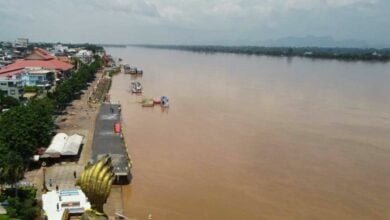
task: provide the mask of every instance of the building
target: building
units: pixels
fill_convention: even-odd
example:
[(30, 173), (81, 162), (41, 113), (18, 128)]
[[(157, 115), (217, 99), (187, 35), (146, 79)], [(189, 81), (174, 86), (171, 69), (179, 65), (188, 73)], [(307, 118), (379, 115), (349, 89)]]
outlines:
[(76, 55), (75, 53), (75, 57), (79, 58), (83, 63), (90, 63), (92, 61), (93, 55), (92, 51), (86, 50), (80, 50)]
[(72, 61), (70, 57), (66, 56), (57, 56), (57, 60), (67, 63), (72, 64)]
[(23, 59), (26, 60), (47, 60), (45, 61), (51, 60), (55, 58), (50, 52), (45, 50), (41, 48), (34, 48), (33, 52), (28, 56), (25, 58)]
[(15, 98), (22, 98), (24, 94), (24, 86), (36, 86), (42, 88), (42, 89), (50, 87), (54, 83), (54, 79), (55, 72), (52, 70), (45, 69), (38, 67), (32, 68), (28, 67), (23, 69), (18, 69), (14, 71), (10, 71), (2, 74), (0, 74), (0, 89), (3, 94), (7, 96), (11, 96)]
[(8, 96), (10, 96), (18, 99), (23, 97), (24, 91), (23, 86), (23, 82), (21, 78), (21, 75), (16, 72), (10, 72), (12, 73), (0, 75), (0, 92), (5, 95)]
[(84, 193), (80, 189), (74, 188), (76, 189), (67, 189), (55, 191), (50, 191), (42, 195), (42, 205), (44, 213), (48, 220), (61, 220), (64, 213), (65, 209), (69, 209), (69, 216), (80, 216), (84, 213), (85, 209), (91, 208), (91, 205)]
[(17, 38), (15, 41), (13, 46), (17, 49), (19, 49), (26, 50), (28, 46), (29, 41), (28, 38)]
[[(69, 77), (74, 67), (72, 64), (59, 60), (54, 56), (47, 51), (43, 49), (39, 48), (35, 48), (32, 54), (23, 59), (19, 59), (15, 61), (15, 62), (0, 69), (0, 75), (12, 75), (19, 72), (19, 74), (23, 70), (27, 68), (31, 69), (38, 68), (49, 70), (54, 73), (54, 79), (58, 79), (65, 78)], [(38, 77), (37, 81), (43, 81), (48, 79), (43, 79)], [(35, 74), (39, 74), (36, 71)], [(34, 79), (31, 80), (34, 81)]]
[(49, 87), (53, 85), (54, 85), (55, 77), (55, 71), (53, 70), (43, 68), (39, 67), (26, 67), (21, 73), (21, 77), (24, 86), (35, 86), (45, 88)]
[(62, 44), (58, 44), (54, 46), (54, 53), (57, 54), (62, 54), (66, 53), (69, 49), (67, 46), (63, 46)]

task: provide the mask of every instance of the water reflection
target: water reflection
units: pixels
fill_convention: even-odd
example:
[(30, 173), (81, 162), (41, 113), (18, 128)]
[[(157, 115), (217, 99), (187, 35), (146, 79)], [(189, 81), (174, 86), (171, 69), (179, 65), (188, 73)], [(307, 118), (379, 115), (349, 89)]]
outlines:
[(130, 74), (130, 79), (133, 80), (142, 79), (143, 74)]

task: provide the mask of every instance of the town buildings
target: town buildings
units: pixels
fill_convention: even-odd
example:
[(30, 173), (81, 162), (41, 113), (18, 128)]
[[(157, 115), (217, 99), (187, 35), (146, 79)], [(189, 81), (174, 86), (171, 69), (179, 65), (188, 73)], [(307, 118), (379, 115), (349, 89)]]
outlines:
[(17, 98), (23, 97), (23, 87), (26, 86), (48, 87), (55, 84), (56, 80), (69, 77), (74, 67), (73, 65), (68, 62), (64, 62), (65, 58), (59, 59), (51, 54), (47, 51), (41, 48), (35, 48), (32, 53), (23, 59), (17, 59), (15, 62), (0, 69), (0, 80), (1, 84), (0, 90), (5, 94)]

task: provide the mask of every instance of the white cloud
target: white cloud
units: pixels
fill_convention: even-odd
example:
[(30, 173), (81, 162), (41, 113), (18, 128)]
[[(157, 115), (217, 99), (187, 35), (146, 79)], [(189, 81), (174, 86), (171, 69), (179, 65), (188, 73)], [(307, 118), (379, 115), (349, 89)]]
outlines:
[(157, 17), (159, 16), (158, 10), (156, 8), (154, 4), (148, 1), (140, 0), (109, 0), (111, 1), (103, 0), (92, 0), (91, 4), (103, 10), (108, 10), (116, 12), (131, 13), (148, 16)]
[(38, 0), (34, 1), (22, 0), (0, 0), (0, 29), (5, 31), (0, 32), (0, 39), (10, 39), (23, 36), (31, 36), (39, 40), (57, 40), (125, 43), (130, 42), (150, 43), (167, 42), (177, 43), (184, 42), (190, 44), (192, 40), (207, 43), (218, 42), (222, 44), (232, 42), (241, 42), (245, 44), (249, 44), (270, 38), (276, 38), (288, 36), (323, 35), (331, 36), (335, 38), (355, 38), (376, 41), (390, 41), (386, 38), (390, 33), (390, 18), (387, 12), (390, 8), (390, 1), (386, 0), (109, 0)]
[(211, 12), (216, 13), (216, 15), (222, 15), (226, 16), (231, 15), (237, 15), (242, 13), (243, 11), (243, 10), (239, 3), (236, 3), (228, 1), (223, 1), (219, 3), (214, 5), (214, 6), (211, 10)]

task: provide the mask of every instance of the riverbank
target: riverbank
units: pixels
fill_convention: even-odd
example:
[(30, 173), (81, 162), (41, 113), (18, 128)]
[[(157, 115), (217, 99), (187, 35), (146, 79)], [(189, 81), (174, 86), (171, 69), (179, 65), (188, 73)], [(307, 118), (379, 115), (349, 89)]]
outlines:
[(331, 48), (317, 47), (271, 47), (249, 46), (218, 46), (206, 45), (208, 46), (194, 45), (130, 45), (132, 46), (159, 49), (168, 49), (188, 51), (202, 53), (223, 53), (247, 55), (265, 56), (288, 57), (286, 58), (303, 57), (313, 59), (328, 59), (348, 61), (358, 61), (381, 62), (386, 62), (390, 61), (390, 49), (388, 48), (383, 49), (371, 48), (339, 48), (335, 47)]

